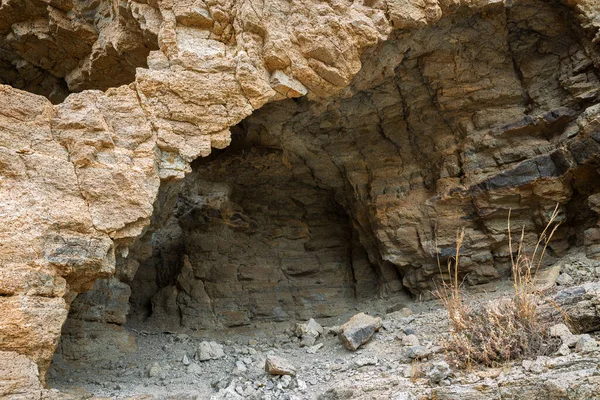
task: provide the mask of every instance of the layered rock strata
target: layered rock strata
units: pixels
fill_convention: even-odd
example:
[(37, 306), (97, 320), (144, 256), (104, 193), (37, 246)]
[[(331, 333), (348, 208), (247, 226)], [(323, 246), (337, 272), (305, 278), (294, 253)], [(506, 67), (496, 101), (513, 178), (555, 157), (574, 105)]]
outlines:
[[(385, 293), (401, 290), (400, 279), (414, 294), (428, 290), (438, 272), (436, 258), (450, 256), (456, 227), (466, 227), (463, 272), (471, 283), (486, 282), (507, 272), (506, 216), (513, 209), (514, 226), (526, 225), (528, 241), (543, 226), (555, 204), (560, 202), (563, 225), (552, 248), (556, 255), (579, 243), (595, 256), (600, 238), (596, 224), (599, 149), (598, 10), (593, 0), (560, 3), (526, 0), (513, 2), (406, 1), (313, 3), (276, 1), (265, 4), (231, 1), (96, 2), (6, 1), (0, 7), (1, 63), (2, 81), (60, 102), (69, 90), (98, 89), (70, 95), (60, 104), (5, 86), (1, 86), (0, 143), (2, 266), (0, 284), (0, 362), (37, 366), (42, 381), (73, 299), (103, 277), (118, 275), (73, 305), (73, 320), (122, 324), (127, 311), (128, 281), (135, 288), (137, 261), (155, 263), (153, 248), (134, 243), (151, 224), (156, 233), (173, 219), (155, 212), (161, 200), (177, 203), (178, 196), (158, 195), (160, 185), (175, 192), (191, 161), (230, 144), (230, 128), (268, 102), (304, 96), (308, 99), (279, 101), (248, 118), (244, 128), (255, 144), (273, 148), (272, 153), (233, 157), (244, 180), (228, 176), (230, 164), (215, 162), (197, 168), (213, 177), (194, 173), (184, 185), (193, 203), (179, 206), (176, 224), (186, 235), (163, 238), (187, 253), (157, 273), (164, 306), (182, 312), (177, 322), (211, 320), (218, 313), (204, 314), (209, 306), (233, 312), (224, 323), (236, 324), (249, 318), (280, 318), (299, 312), (305, 293), (314, 293), (311, 280), (333, 281), (335, 296), (349, 300), (360, 286)], [(248, 276), (262, 288), (275, 287), (274, 276), (288, 281), (286, 288), (300, 293), (263, 309), (264, 294), (252, 294)], [(242, 263), (240, 247), (251, 236), (256, 246), (247, 272), (220, 267)], [(0, 385), (2, 395), (30, 390), (33, 377)], [(266, 201), (234, 198), (257, 185), (257, 192), (276, 194)], [(356, 278), (357, 252), (364, 248), (363, 278)], [(320, 226), (310, 226), (306, 213), (314, 212)], [(274, 240), (283, 242), (279, 252), (264, 245)], [(201, 247), (213, 240), (221, 252)], [(309, 269), (299, 286), (289, 276), (302, 275)], [(116, 304), (100, 301), (114, 292)], [(301, 262), (286, 262), (299, 252)], [(331, 250), (320, 253), (331, 238)]]

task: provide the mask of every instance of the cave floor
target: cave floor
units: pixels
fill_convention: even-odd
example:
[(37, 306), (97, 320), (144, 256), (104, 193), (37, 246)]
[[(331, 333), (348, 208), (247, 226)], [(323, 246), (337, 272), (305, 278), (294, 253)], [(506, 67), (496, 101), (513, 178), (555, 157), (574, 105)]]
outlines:
[[(249, 326), (189, 333), (151, 331), (139, 324), (125, 327), (135, 339), (135, 351), (109, 359), (82, 363), (55, 360), (49, 374), (49, 386), (59, 390), (68, 398), (155, 399), (456, 399), (552, 398), (546, 393), (554, 393), (561, 398), (600, 399), (597, 389), (600, 382), (600, 347), (590, 352), (572, 351), (566, 354), (509, 363), (493, 368), (474, 367), (470, 370), (453, 370), (436, 383), (432, 383), (432, 372), (446, 357), (440, 345), (449, 332), (446, 313), (436, 300), (416, 301), (406, 297), (370, 301), (340, 317), (322, 321), (324, 332), (312, 347), (302, 347), (299, 339), (293, 333), (294, 324), (301, 321), (274, 323), (260, 323)], [(358, 312), (382, 316), (383, 326), (369, 342), (354, 352), (345, 349), (330, 328), (340, 324)], [(480, 303), (493, 301), (510, 293), (512, 289), (509, 279), (475, 287), (466, 294), (471, 302)], [(292, 379), (268, 375), (264, 369), (266, 355), (277, 355), (290, 361), (297, 368), (297, 375)], [(201, 341), (217, 341), (222, 347), (224, 354), (221, 358), (200, 362), (195, 355)], [(411, 359), (410, 354), (416, 345), (423, 346), (425, 355), (418, 360)], [(417, 335), (418, 344), (406, 338), (407, 333)], [(598, 281), (597, 277), (582, 277), (580, 282)], [(594, 332), (591, 338), (600, 339), (600, 332)], [(405, 307), (413, 311), (411, 316), (406, 310), (394, 312)], [(562, 392), (571, 394), (567, 397), (560, 397)]]

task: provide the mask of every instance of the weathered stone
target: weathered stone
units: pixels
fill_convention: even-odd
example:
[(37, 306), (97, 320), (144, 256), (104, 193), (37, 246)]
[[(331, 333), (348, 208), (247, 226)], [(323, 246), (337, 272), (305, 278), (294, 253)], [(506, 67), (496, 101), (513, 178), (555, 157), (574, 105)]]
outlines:
[(408, 346), (403, 349), (405, 356), (410, 360), (423, 358), (427, 356), (432, 353), (425, 347), (420, 345), (416, 345), (418, 346)]
[(452, 373), (450, 366), (444, 361), (438, 361), (433, 363), (427, 371), (426, 375), (432, 383), (436, 384), (445, 379)]
[(597, 341), (588, 334), (579, 335), (575, 348), (576, 351), (583, 353), (587, 353), (598, 350), (600, 347)]
[(271, 77), (271, 84), (274, 90), (286, 97), (294, 98), (295, 97), (300, 97), (307, 94), (308, 92), (307, 88), (303, 85), (298, 80), (291, 78), (286, 75), (282, 71), (276, 70), (278, 71), (274, 71)]
[(557, 324), (551, 327), (550, 328), (550, 335), (553, 337), (559, 337), (561, 340), (563, 345), (570, 347), (574, 346), (578, 340), (577, 336), (574, 335), (565, 324), (561, 323), (562, 324)]
[(314, 336), (316, 337), (323, 333), (323, 327), (319, 324), (312, 318), (305, 323), (297, 323), (295, 327), (294, 332), (298, 337), (302, 337), (305, 335)]
[(155, 362), (147, 366), (146, 370), (149, 378), (154, 378), (158, 377), (162, 374), (163, 370), (159, 363)]
[(322, 343), (318, 343), (318, 344), (308, 347), (306, 351), (309, 354), (316, 354), (318, 351), (319, 350), (324, 347), (324, 344)]
[(555, 286), (561, 270), (561, 265), (556, 265), (549, 268), (539, 271), (535, 278), (535, 285), (536, 289), (543, 292), (549, 290)]
[(563, 286), (568, 285), (573, 283), (573, 279), (569, 274), (565, 273), (562, 273), (557, 277), (556, 282), (556, 283)]
[(213, 341), (202, 341), (198, 346), (196, 354), (196, 358), (200, 361), (204, 361), (220, 359), (226, 356), (221, 345)]
[(377, 317), (373, 317), (363, 313), (359, 313), (354, 316), (347, 322), (340, 326), (340, 331), (338, 337), (344, 346), (349, 350), (355, 351), (362, 345), (368, 342), (373, 336), (376, 331), (382, 327), (381, 318)]
[(0, 352), (0, 397), (5, 398), (19, 398), (40, 398), (42, 391), (42, 387), (39, 380), (38, 371), (36, 364), (25, 356), (14, 352)]
[(418, 337), (414, 334), (409, 334), (411, 335), (407, 335), (402, 338), (402, 344), (406, 346), (419, 346), (420, 344)]
[(281, 357), (277, 356), (270, 355), (266, 357), (265, 366), (265, 371), (271, 375), (287, 375), (296, 376), (296, 368), (287, 360)]

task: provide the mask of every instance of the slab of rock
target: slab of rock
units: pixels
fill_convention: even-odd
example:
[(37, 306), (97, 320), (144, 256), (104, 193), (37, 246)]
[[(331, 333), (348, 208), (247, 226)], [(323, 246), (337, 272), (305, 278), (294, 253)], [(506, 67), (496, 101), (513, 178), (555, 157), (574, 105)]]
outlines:
[(452, 372), (450, 367), (444, 360), (433, 363), (431, 367), (426, 374), (429, 379), (431, 383), (438, 383), (443, 380), (447, 378)]
[(582, 334), (577, 341), (576, 346), (576, 351), (583, 353), (587, 353), (598, 350), (599, 346), (595, 339), (594, 339), (588, 334)]
[(343, 345), (349, 350), (355, 351), (362, 345), (370, 340), (376, 331), (380, 329), (382, 325), (381, 318), (370, 316), (364, 313), (359, 313), (354, 316), (348, 321), (340, 327), (340, 332), (338, 336)]
[(402, 344), (406, 346), (419, 346), (420, 344), (418, 337), (414, 334), (409, 334), (411, 335), (404, 336), (402, 339)]
[(296, 368), (287, 360), (281, 357), (271, 355), (267, 357), (265, 363), (265, 371), (271, 375), (287, 375), (296, 376)]
[(204, 341), (199, 344), (196, 354), (196, 356), (199, 361), (203, 361), (214, 360), (222, 358), (225, 356), (222, 346), (217, 343), (213, 341), (207, 342), (209, 341)]
[(366, 366), (372, 365), (376, 365), (378, 362), (378, 358), (376, 357), (363, 356), (361, 357), (357, 357), (354, 361), (354, 367), (356, 368), (360, 368)]
[(561, 265), (556, 265), (540, 270), (537, 274), (534, 281), (536, 289), (542, 292), (549, 290), (555, 286), (557, 279), (560, 274), (561, 269)]
[(306, 351), (309, 354), (317, 354), (315, 353), (325, 345), (322, 343), (320, 343), (313, 346), (308, 347)]
[(302, 336), (308, 335), (317, 337), (323, 333), (323, 327), (317, 322), (312, 318), (305, 323), (297, 323), (295, 327), (294, 333), (299, 337), (304, 337)]
[(569, 329), (564, 323), (560, 323), (562, 324), (557, 324), (550, 327), (550, 336), (555, 337), (559, 337), (564, 345), (570, 347), (574, 346), (577, 342), (577, 338)]
[(415, 359), (419, 359), (423, 358), (427, 356), (432, 353), (424, 346), (419, 346), (421, 345), (417, 346), (409, 346), (405, 348), (404, 353), (407, 358), (411, 360)]
[(556, 283), (563, 286), (572, 284), (574, 281), (574, 280), (569, 274), (565, 273), (561, 273), (556, 280)]
[(412, 315), (413, 315), (413, 313), (411, 309), (407, 307), (404, 307), (399, 310), (393, 311), (388, 313), (386, 317), (390, 319), (399, 319), (408, 317)]

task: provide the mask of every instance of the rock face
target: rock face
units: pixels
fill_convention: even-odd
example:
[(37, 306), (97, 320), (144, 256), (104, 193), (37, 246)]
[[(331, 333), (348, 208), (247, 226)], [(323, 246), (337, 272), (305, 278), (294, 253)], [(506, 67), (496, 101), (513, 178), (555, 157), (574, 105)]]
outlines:
[[(114, 274), (116, 257), (127, 257), (128, 247), (149, 222), (160, 181), (181, 178), (194, 158), (208, 155), (212, 147), (221, 148), (229, 144), (229, 128), (269, 100), (284, 98), (282, 86), (324, 97), (340, 91), (360, 68), (360, 50), (382, 38), (390, 30), (381, 7), (343, 5), (314, 9), (303, 5), (273, 4), (259, 13), (243, 2), (200, 4), (192, 12), (184, 2), (112, 3), (64, 2), (29, 1), (4, 1), (0, 7), (3, 81), (59, 101), (64, 97), (65, 85), (72, 91), (118, 85), (133, 79), (133, 68), (147, 61), (148, 69), (138, 69), (132, 84), (103, 92), (91, 91), (69, 96), (64, 103), (54, 106), (44, 98), (3, 86), (1, 123), (2, 159), (1, 214), (11, 217), (1, 225), (2, 255), (1, 305), (3, 318), (7, 319), (0, 329), (0, 349), (24, 354), (39, 365), (42, 378), (57, 342), (69, 305), (77, 293), (90, 289), (97, 278)], [(273, 85), (280, 91), (271, 88), (271, 74), (280, 70)], [(322, 38), (326, 33), (330, 41), (323, 45)], [(274, 33), (265, 41), (266, 32)]]
[[(122, 330), (130, 292), (135, 309), (143, 309), (157, 325), (200, 329), (215, 323), (230, 326), (265, 320), (335, 315), (362, 296), (395, 293), (405, 287), (417, 295), (432, 288), (439, 272), (436, 259), (451, 256), (456, 227), (466, 227), (462, 274), (474, 285), (506, 275), (508, 262), (506, 220), (510, 208), (515, 228), (525, 224), (527, 241), (546, 224), (549, 213), (559, 202), (563, 224), (550, 248), (558, 256), (574, 244), (583, 246), (590, 257), (600, 257), (598, 158), (600, 154), (599, 11), (595, 0), (555, 2), (520, 0), (504, 4), (485, 1), (388, 1), (327, 3), (274, 1), (263, 4), (241, 1), (135, 1), (114, 2), (7, 0), (0, 7), (0, 82), (14, 86), (0, 86), (0, 262), (0, 364), (18, 368), (0, 376), (1, 391), (43, 390), (36, 382), (43, 379), (71, 306), (61, 355), (78, 353), (66, 343), (93, 328), (113, 332), (115, 346), (131, 346)], [(208, 157), (213, 148), (224, 149), (231, 143), (231, 128), (247, 118), (237, 129), (240, 144)]]
[(151, 236), (169, 239), (157, 241), (153, 257), (140, 263), (139, 272), (132, 284), (134, 305), (140, 309), (152, 304), (151, 322), (164, 327), (184, 326), (193, 329), (205, 329), (215, 325), (234, 326), (249, 324), (253, 320), (283, 320), (338, 315), (353, 304), (357, 296), (371, 295), (377, 291), (378, 277), (359, 244), (353, 241), (352, 227), (346, 215), (336, 204), (330, 193), (311, 184), (310, 171), (287, 167), (281, 162), (285, 156), (281, 151), (244, 145), (237, 150), (235, 142), (233, 147), (194, 167), (195, 171), (184, 180), (170, 220)]
[(404, 285), (416, 294), (432, 289), (439, 270), (437, 260), (453, 255), (456, 229), (464, 226), (466, 238), (462, 251), (462, 271), (470, 284), (483, 283), (508, 273), (507, 210), (512, 209), (512, 227), (526, 226), (525, 242), (536, 243), (535, 233), (542, 231), (553, 208), (559, 202), (563, 225), (551, 245), (553, 254), (562, 254), (574, 240), (586, 240), (588, 253), (594, 253), (597, 218), (593, 194), (598, 190), (596, 180), (598, 112), (597, 46), (583, 37), (567, 16), (569, 11), (557, 4), (520, 1), (507, 8), (499, 4), (489, 6), (484, 13), (460, 13), (417, 31), (396, 31), (388, 40), (367, 51), (363, 68), (341, 96), (317, 103), (287, 101), (268, 105), (248, 118), (248, 131), (276, 142), (285, 152), (301, 158), (313, 173), (317, 186), (332, 191), (349, 216), (372, 263), (377, 265), (384, 282), (391, 282), (400, 274)]

